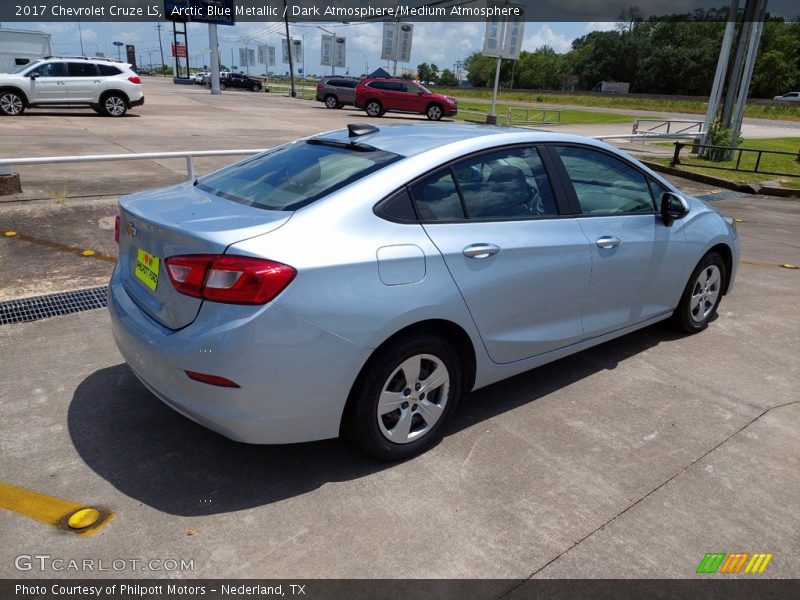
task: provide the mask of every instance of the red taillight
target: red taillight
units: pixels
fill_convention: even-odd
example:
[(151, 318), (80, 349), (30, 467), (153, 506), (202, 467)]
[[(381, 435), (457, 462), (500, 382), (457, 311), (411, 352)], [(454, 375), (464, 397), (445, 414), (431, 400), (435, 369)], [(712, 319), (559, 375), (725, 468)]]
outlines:
[(316, 89), (319, 90), (323, 89), (324, 88), (324, 84), (320, 82), (320, 83), (317, 84)]
[(119, 244), (120, 236), (121, 217), (118, 214), (115, 219), (114, 234), (114, 238), (116, 243)]
[(131, 83), (136, 84), (141, 84), (141, 80), (139, 76), (132, 76), (128, 77), (128, 79)]
[(238, 388), (240, 387), (240, 385), (230, 380), (220, 376), (213, 375), (190, 371), (185, 371), (188, 377), (194, 380), (204, 383), (221, 387)]
[(264, 304), (276, 297), (292, 280), (296, 274), (296, 270), (290, 266), (268, 260), (244, 256), (226, 255), (187, 255), (167, 258), (165, 262), (170, 280), (177, 291), (187, 295), (217, 302), (239, 304)]

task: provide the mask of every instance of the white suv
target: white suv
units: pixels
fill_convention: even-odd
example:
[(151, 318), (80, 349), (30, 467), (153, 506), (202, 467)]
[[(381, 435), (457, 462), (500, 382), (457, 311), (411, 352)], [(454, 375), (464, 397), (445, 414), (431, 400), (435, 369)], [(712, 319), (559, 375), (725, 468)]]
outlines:
[(127, 109), (144, 104), (144, 97), (139, 76), (132, 70), (131, 65), (114, 60), (82, 57), (49, 57), (21, 66), (10, 74), (0, 74), (0, 114), (15, 116), (23, 113), (26, 108), (45, 107), (90, 107), (100, 114), (116, 117), (125, 116)]

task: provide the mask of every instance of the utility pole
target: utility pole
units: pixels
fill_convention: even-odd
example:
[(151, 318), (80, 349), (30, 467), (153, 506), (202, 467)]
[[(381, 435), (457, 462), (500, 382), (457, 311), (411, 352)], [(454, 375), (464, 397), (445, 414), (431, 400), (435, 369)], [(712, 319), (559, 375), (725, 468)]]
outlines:
[(292, 98), (296, 98), (296, 93), (294, 75), (293, 57), (292, 54), (291, 39), (289, 31), (287, 0), (283, 0), (284, 8), (284, 19), (289, 63), (290, 71), (290, 81), (291, 89), (290, 94)]
[(211, 73), (210, 77), (211, 89), (211, 95), (217, 95), (221, 94), (220, 85), (220, 65), (218, 41), (218, 33), (216, 24), (209, 24), (209, 42), (211, 57)]
[(156, 27), (158, 32), (159, 44), (161, 59), (161, 63), (159, 71), (163, 76), (163, 71), (165, 63), (164, 58), (163, 47), (161, 35), (162, 24), (159, 22)]
[(78, 19), (79, 33), (81, 52), (81, 56), (85, 56), (82, 34), (82, 29), (80, 19)]

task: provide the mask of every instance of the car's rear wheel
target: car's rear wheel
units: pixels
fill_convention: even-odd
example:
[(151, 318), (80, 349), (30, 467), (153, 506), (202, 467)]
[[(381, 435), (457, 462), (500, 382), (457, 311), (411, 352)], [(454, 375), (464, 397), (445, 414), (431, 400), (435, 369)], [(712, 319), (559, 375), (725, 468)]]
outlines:
[(378, 117), (382, 116), (383, 112), (382, 106), (379, 102), (375, 100), (371, 100), (366, 104), (365, 109), (368, 116), (373, 117)]
[(220, 82), (220, 90), (225, 90), (226, 88), (226, 84), (222, 82)]
[(679, 304), (672, 316), (672, 323), (681, 330), (688, 333), (695, 333), (704, 330), (716, 313), (721, 299), (726, 276), (726, 267), (722, 258), (717, 252), (710, 252), (704, 256), (693, 272), (685, 288)]
[(461, 394), (461, 365), (455, 350), (444, 338), (425, 334), (401, 339), (384, 349), (370, 361), (353, 390), (344, 419), (343, 432), (364, 453), (383, 460), (396, 460), (410, 457), (425, 451), (440, 441), (447, 417), (455, 408)]
[(339, 107), (338, 100), (333, 94), (325, 96), (324, 101), (326, 108), (331, 109), (335, 109)]
[(254, 92), (259, 92), (261, 89), (260, 85), (254, 83), (251, 89)]
[(429, 120), (437, 121), (441, 119), (443, 115), (443, 111), (441, 106), (437, 104), (431, 104), (426, 111), (426, 115)]
[(128, 109), (127, 102), (125, 98), (117, 94), (108, 94), (102, 101), (102, 110), (105, 115), (113, 117), (121, 117), (125, 115)]
[(5, 91), (0, 93), (0, 112), (9, 116), (16, 116), (22, 114), (25, 109), (25, 104), (22, 98), (18, 93), (11, 91)]

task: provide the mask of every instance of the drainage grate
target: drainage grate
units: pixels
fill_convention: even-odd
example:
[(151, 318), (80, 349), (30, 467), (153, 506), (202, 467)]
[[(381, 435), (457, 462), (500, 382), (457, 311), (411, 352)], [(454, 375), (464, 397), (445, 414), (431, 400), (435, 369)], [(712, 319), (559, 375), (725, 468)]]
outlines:
[(107, 307), (107, 287), (99, 287), (32, 297), (0, 302), (0, 325), (33, 321), (46, 318)]

